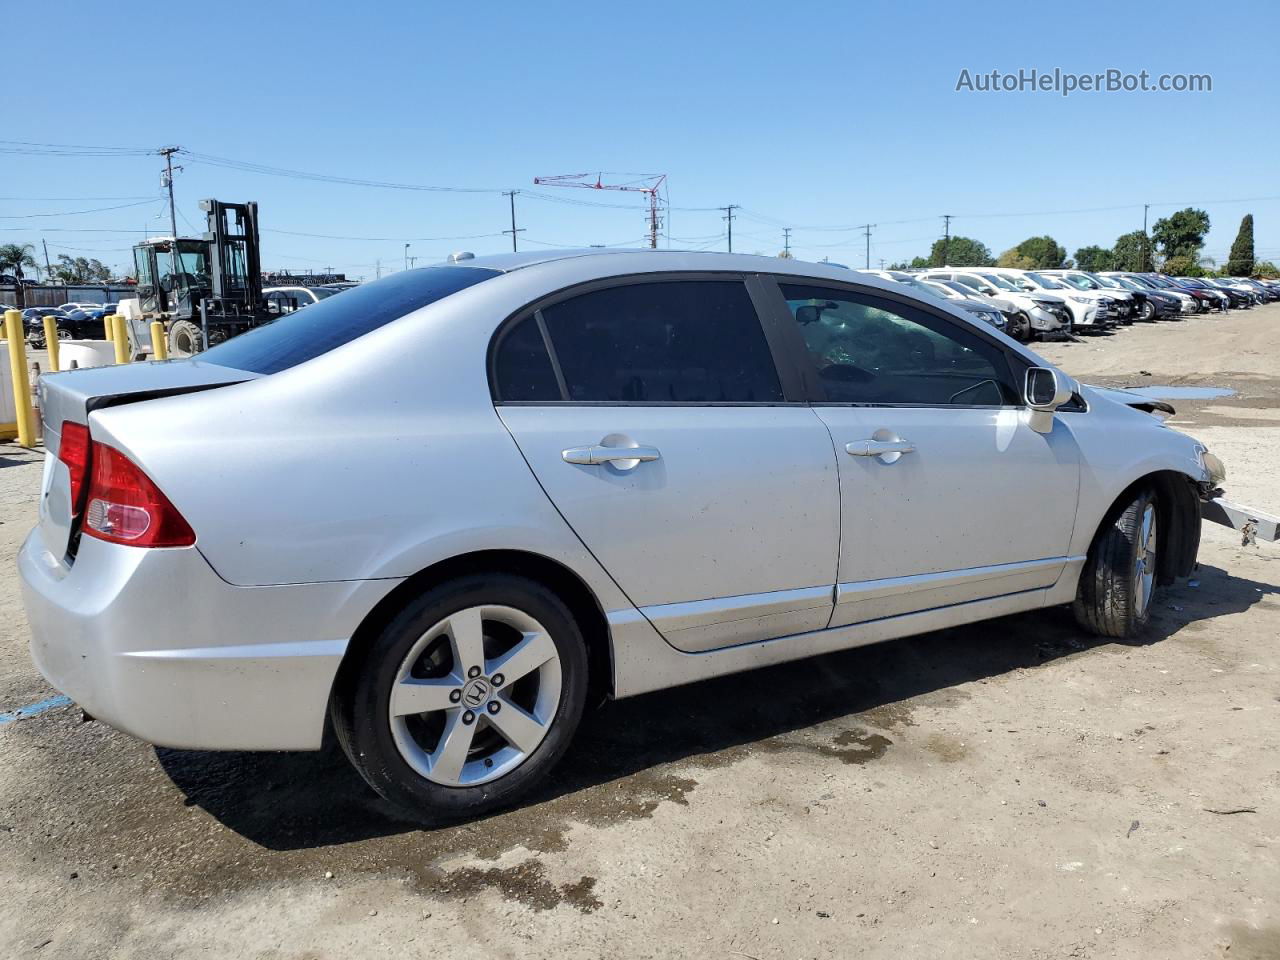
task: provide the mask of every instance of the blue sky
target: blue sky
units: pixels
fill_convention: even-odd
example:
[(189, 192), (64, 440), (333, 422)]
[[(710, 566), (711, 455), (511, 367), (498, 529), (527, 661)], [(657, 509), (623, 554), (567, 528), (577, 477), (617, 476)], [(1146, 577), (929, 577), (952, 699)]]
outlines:
[[(873, 223), (872, 265), (925, 253), (950, 212), (953, 233), (976, 237), (998, 253), (1030, 235), (1048, 232), (1071, 251), (1141, 227), (1144, 201), (1154, 219), (1190, 202), (1205, 208), (1214, 222), (1205, 253), (1223, 259), (1244, 213), (1255, 213), (1258, 255), (1280, 260), (1280, 181), (1277, 162), (1279, 3), (1237, 2), (1218, 12), (1200, 3), (911, 5), (882, 3), (506, 3), (214, 4), (52, 2), (29, 6), (6, 23), (8, 48), (33, 51), (56, 35), (71, 55), (25, 71), (2, 136), (16, 141), (146, 148), (175, 144), (204, 155), (342, 177), (450, 187), (533, 190), (533, 176), (594, 171), (668, 174), (670, 246), (724, 248), (721, 205), (739, 203), (734, 249), (776, 254), (787, 224), (798, 256), (863, 265), (862, 230), (816, 229)], [(184, 159), (176, 182), (179, 211), (195, 225), (200, 197), (260, 201), (267, 268), (333, 268), (368, 277), (402, 266), (406, 238), (421, 265), (460, 248), (492, 253), (509, 248), (507, 198), (499, 194), (391, 190), (263, 175)], [(142, 230), (167, 234), (167, 208), (159, 199), (160, 158), (137, 154), (104, 157), (1, 152), (0, 236), (123, 265)], [(618, 206), (592, 206), (522, 195), (516, 199), (522, 246), (640, 243), (646, 229), (641, 195), (538, 189), (548, 197)], [(957, 93), (959, 73), (1056, 68), (1081, 74), (1105, 70), (1211, 74), (1212, 93)], [(81, 214), (70, 212), (133, 202), (101, 198), (143, 198), (138, 206)]]

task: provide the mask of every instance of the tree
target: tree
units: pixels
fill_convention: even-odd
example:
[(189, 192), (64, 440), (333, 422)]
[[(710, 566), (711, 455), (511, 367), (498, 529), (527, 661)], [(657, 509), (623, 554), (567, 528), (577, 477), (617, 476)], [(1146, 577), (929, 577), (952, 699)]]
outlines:
[(794, 255), (788, 250), (783, 250), (777, 254), (778, 258), (783, 259), (794, 259)]
[(10, 244), (0, 245), (0, 272), (13, 274), (19, 282), (15, 286), (15, 305), (20, 308), (25, 307), (25, 288), (21, 282), (24, 277), (24, 268), (39, 269), (33, 256), (34, 248), (29, 244)]
[(948, 239), (940, 238), (934, 242), (928, 262), (921, 265), (934, 267), (947, 266), (994, 266), (995, 262), (990, 250), (982, 243), (974, 239), (961, 236), (953, 236)]
[(31, 244), (19, 244), (11, 243), (0, 245), (0, 272), (10, 273), (21, 278), (25, 269), (29, 268), (33, 269), (37, 268), (37, 264), (33, 256), (34, 248)]
[(1243, 218), (1236, 238), (1231, 247), (1226, 267), (1227, 274), (1231, 276), (1248, 276), (1252, 274), (1255, 266), (1254, 235), (1254, 223), (1252, 214), (1246, 214)]
[(1181, 258), (1197, 264), (1205, 236), (1210, 229), (1210, 218), (1204, 211), (1189, 207), (1156, 221), (1152, 229), (1152, 238), (1162, 259)]
[(1012, 248), (1002, 253), (998, 259), (996, 265), (1001, 267), (1021, 269), (1034, 269), (1035, 265), (1031, 258), (1023, 255), (1016, 248)]
[(1074, 259), (1078, 269), (1086, 271), (1103, 271), (1115, 269), (1115, 258), (1112, 250), (1095, 245), (1091, 245), (1077, 249)]
[(1112, 251), (1113, 270), (1140, 272), (1148, 270), (1150, 263), (1149, 250), (1150, 240), (1140, 229), (1120, 236), (1116, 241)]
[(1183, 255), (1177, 255), (1166, 259), (1162, 265), (1163, 272), (1172, 276), (1203, 276), (1206, 272), (1199, 264), (1195, 258)]
[(1273, 263), (1269, 261), (1255, 261), (1253, 275), (1258, 277), (1275, 278), (1280, 277), (1280, 269)]
[(1012, 249), (1024, 259), (1030, 260), (1033, 266), (1027, 269), (1054, 269), (1062, 267), (1067, 255), (1066, 249), (1060, 245), (1049, 235), (1027, 238)]
[(58, 264), (52, 270), (53, 277), (58, 281), (65, 284), (96, 283), (106, 283), (110, 278), (111, 272), (109, 267), (95, 258), (73, 257), (62, 253), (58, 257)]

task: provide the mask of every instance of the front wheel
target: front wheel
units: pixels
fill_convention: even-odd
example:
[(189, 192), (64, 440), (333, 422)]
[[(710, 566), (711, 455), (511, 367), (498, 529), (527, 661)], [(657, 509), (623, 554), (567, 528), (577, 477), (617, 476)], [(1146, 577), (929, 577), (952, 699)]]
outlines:
[(1156, 320), (1156, 306), (1150, 301), (1145, 301), (1141, 308), (1140, 319), (1147, 323)]
[(1033, 331), (1029, 315), (1022, 311), (1018, 311), (1008, 320), (1008, 335), (1019, 342), (1028, 342), (1032, 339)]
[(433, 822), (477, 816), (519, 800), (548, 774), (565, 752), (581, 717), (587, 690), (587, 655), (581, 631), (564, 602), (544, 585), (517, 575), (471, 575), (436, 586), (408, 603), (342, 671), (332, 696), (331, 713), (338, 739), (355, 768), (378, 793), (420, 821)]
[(1159, 541), (1158, 510), (1154, 493), (1147, 489), (1139, 493), (1099, 531), (1090, 548), (1081, 576), (1073, 608), (1077, 621), (1084, 629), (1099, 635), (1120, 638), (1131, 638), (1141, 632), (1150, 618), (1152, 600), (1156, 587)]

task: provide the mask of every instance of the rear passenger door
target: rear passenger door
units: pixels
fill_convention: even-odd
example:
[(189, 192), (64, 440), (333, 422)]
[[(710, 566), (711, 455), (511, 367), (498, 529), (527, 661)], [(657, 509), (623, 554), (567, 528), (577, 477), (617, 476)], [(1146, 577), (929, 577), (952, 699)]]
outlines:
[(775, 364), (774, 329), (763, 328), (756, 307), (759, 281), (736, 275), (645, 275), (576, 288), (530, 306), (497, 333), (492, 349), (490, 375), (498, 412), (552, 502), (625, 593), (674, 647), (693, 652), (825, 628), (831, 615), (839, 536), (839, 501), (835, 459), (827, 429), (797, 394), (796, 369)]

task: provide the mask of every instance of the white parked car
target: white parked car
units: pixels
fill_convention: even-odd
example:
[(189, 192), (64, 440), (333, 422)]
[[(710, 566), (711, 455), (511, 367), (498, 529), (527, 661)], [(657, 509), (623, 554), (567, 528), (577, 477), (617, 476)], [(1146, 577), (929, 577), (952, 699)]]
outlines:
[(342, 288), (337, 288), (322, 286), (278, 286), (263, 288), (263, 297), (276, 313), (285, 314), (319, 302), (342, 292)]
[(1224, 469), (1203, 445), (1142, 412), (1147, 399), (1080, 385), (1014, 341), (943, 302), (847, 269), (773, 258), (704, 253), (596, 250), (491, 257), (398, 273), (288, 315), (186, 360), (94, 368), (40, 377), (47, 458), (37, 524), (17, 559), (37, 668), (92, 716), (157, 744), (196, 749), (318, 750), (328, 722), (359, 772), (381, 794), (421, 819), (476, 815), (516, 800), (550, 772), (567, 747), (591, 694), (624, 697), (820, 653), (1049, 606), (1071, 605), (1085, 630), (1118, 638), (1143, 631), (1158, 587), (1190, 572), (1196, 560), (1203, 502), (1212, 504)]
[(99, 310), (103, 308), (104, 303), (86, 302), (69, 302), (60, 306), (59, 309), (64, 310), (78, 310), (84, 312)]
[(1136, 299), (1130, 291), (1109, 288), (1083, 271), (1065, 270), (1042, 271), (1060, 280), (1077, 292), (1097, 295), (1109, 298), (1112, 302), (1110, 314), (1117, 323), (1131, 324), (1138, 314)]
[(1113, 300), (1094, 291), (1080, 291), (1043, 271), (1024, 270), (1012, 268), (991, 268), (991, 271), (1031, 293), (1061, 296), (1072, 315), (1072, 330), (1101, 330), (1115, 325)]
[(963, 284), (988, 297), (996, 297), (1009, 301), (1015, 310), (1015, 317), (1011, 324), (1010, 335), (1021, 341), (1031, 340), (1035, 334), (1054, 334), (1070, 332), (1071, 316), (1062, 297), (1043, 292), (1029, 292), (994, 271), (983, 268), (944, 268), (925, 271), (922, 275), (925, 279), (950, 280)]

